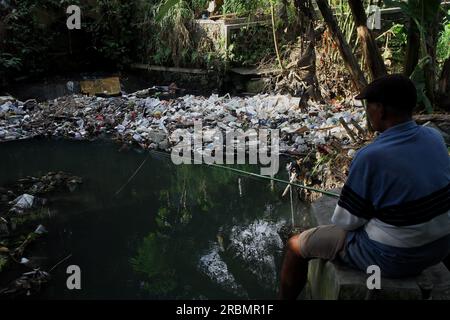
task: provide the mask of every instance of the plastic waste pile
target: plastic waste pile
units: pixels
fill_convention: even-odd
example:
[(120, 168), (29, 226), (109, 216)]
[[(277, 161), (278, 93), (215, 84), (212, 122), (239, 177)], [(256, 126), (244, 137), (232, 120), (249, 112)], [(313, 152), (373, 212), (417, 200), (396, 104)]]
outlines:
[(44, 199), (38, 198), (32, 195), (28, 194), (22, 194), (14, 200), (9, 203), (9, 204), (13, 206), (11, 207), (10, 212), (22, 214), (25, 211), (33, 208), (39, 205), (41, 205), (45, 204), (46, 200)]
[(82, 182), (81, 178), (62, 172), (50, 172), (40, 177), (28, 176), (20, 179), (13, 184), (6, 187), (0, 187), (0, 273), (7, 269), (12, 272), (16, 271), (17, 266), (22, 265), (34, 271), (23, 273), (15, 280), (7, 284), (3, 283), (0, 287), (0, 297), (14, 297), (22, 295), (30, 295), (40, 290), (41, 286), (50, 281), (50, 271), (46, 272), (40, 269), (46, 264), (46, 257), (34, 256), (35, 245), (30, 248), (31, 243), (37, 242), (48, 232), (45, 226), (41, 224), (35, 225), (41, 220), (47, 219), (52, 213), (51, 207), (52, 203), (42, 196), (54, 196), (56, 192), (68, 191), (73, 192)]
[(144, 148), (169, 151), (177, 141), (170, 139), (171, 135), (178, 130), (193, 130), (194, 121), (201, 120), (206, 144), (215, 130), (226, 131), (240, 129), (244, 131), (251, 129), (279, 129), (281, 140), (280, 151), (294, 154), (305, 153), (313, 146), (325, 144), (330, 137), (335, 137), (345, 144), (350, 142), (345, 130), (339, 123), (341, 116), (346, 122), (355, 121), (363, 128), (365, 124), (363, 108), (322, 105), (310, 101), (307, 110), (299, 108), (299, 99), (285, 95), (258, 95), (251, 97), (236, 97), (212, 95), (208, 97), (187, 95), (173, 100), (162, 100), (152, 97), (143, 97), (137, 93), (118, 97), (104, 98), (73, 95), (41, 103), (31, 100), (22, 102), (10, 97), (0, 97), (0, 141), (24, 139), (40, 136), (62, 137), (82, 140), (93, 139), (108, 133), (121, 142), (129, 144), (137, 144)]

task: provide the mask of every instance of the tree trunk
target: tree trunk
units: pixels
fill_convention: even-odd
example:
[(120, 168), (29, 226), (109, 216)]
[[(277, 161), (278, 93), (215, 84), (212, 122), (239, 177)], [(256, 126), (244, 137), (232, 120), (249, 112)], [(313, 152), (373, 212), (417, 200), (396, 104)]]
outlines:
[(315, 0), (318, 6), (332, 36), (338, 48), (346, 66), (351, 75), (356, 86), (358, 90), (362, 90), (367, 84), (365, 77), (358, 64), (357, 60), (353, 54), (350, 47), (346, 41), (330, 8), (327, 0)]
[(315, 52), (316, 38), (314, 27), (314, 18), (313, 14), (314, 10), (311, 0), (295, 0), (294, 2), (298, 24), (298, 29), (300, 32), (300, 44), (303, 49), (295, 62), (295, 71), (306, 85), (305, 91), (302, 97), (300, 104), (307, 102), (307, 98), (311, 98), (313, 100), (320, 100), (321, 98), (316, 72), (316, 56)]
[(367, 17), (361, 0), (349, 0), (349, 3), (356, 26), (359, 39), (362, 46), (364, 56), (369, 70), (372, 78), (372, 80), (383, 76), (387, 74), (386, 68), (383, 60), (375, 40), (372, 33), (367, 26)]
[(450, 111), (450, 58), (446, 58), (448, 59), (444, 62), (443, 68), (438, 84), (438, 104), (441, 108), (445, 110)]
[(439, 35), (439, 29), (442, 24), (440, 23), (441, 21), (440, 17), (441, 17), (439, 8), (432, 14), (436, 15), (431, 19), (433, 19), (431, 25), (429, 25), (428, 32), (426, 32), (425, 37), (426, 50), (431, 59), (429, 63), (424, 67), (425, 77), (426, 93), (432, 105), (434, 105), (436, 101), (436, 51), (437, 43)]
[(407, 40), (406, 54), (405, 59), (404, 70), (403, 72), (405, 76), (410, 76), (414, 70), (418, 62), (420, 49), (420, 36), (418, 28), (415, 22), (410, 18), (409, 24)]
[(281, 0), (281, 2), (279, 2), (276, 8), (276, 9), (278, 20), (282, 22), (282, 29), (283, 29), (287, 27), (289, 23), (288, 8), (288, 0)]
[(271, 3), (271, 14), (272, 30), (274, 43), (274, 47), (276, 52), (277, 59), (281, 70), (283, 73), (284, 69), (283, 64), (281, 59), (279, 50), (278, 46), (278, 42), (276, 29), (275, 20), (275, 11), (273, 3)]

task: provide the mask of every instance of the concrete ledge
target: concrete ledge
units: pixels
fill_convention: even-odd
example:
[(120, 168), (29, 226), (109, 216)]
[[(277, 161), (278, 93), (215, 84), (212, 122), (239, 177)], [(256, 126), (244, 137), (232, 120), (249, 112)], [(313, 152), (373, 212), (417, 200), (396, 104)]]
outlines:
[[(314, 221), (316, 225), (326, 225), (331, 224), (331, 218), (334, 212), (334, 210), (337, 204), (338, 199), (334, 197), (324, 195), (313, 202), (311, 207), (312, 213), (312, 221)], [(330, 190), (331, 191), (340, 194), (342, 189), (338, 188)]]
[[(312, 261), (311, 260), (308, 278), (310, 282), (311, 292), (311, 298), (317, 300), (370, 300), (374, 299), (389, 300), (417, 300), (427, 298), (428, 292), (422, 289), (419, 285), (420, 278), (389, 279), (385, 278), (381, 279), (381, 290), (369, 290), (366, 285), (368, 275), (362, 272), (348, 268), (342, 265), (335, 263), (328, 262), (318, 259)], [(426, 284), (430, 285), (430, 282), (425, 280)]]
[[(427, 269), (418, 277), (398, 279), (381, 278), (381, 290), (368, 290), (366, 282), (369, 275), (361, 271), (352, 269), (337, 263), (333, 263), (318, 259), (314, 259), (309, 263), (308, 283), (311, 299), (320, 300), (370, 300), (374, 299), (387, 300), (405, 300), (434, 299), (438, 300), (443, 299), (450, 299), (450, 273), (442, 263)], [(331, 223), (331, 218), (338, 199), (324, 195), (312, 204), (312, 219), (318, 225), (325, 225)], [(334, 192), (340, 193), (340, 189), (335, 189)]]

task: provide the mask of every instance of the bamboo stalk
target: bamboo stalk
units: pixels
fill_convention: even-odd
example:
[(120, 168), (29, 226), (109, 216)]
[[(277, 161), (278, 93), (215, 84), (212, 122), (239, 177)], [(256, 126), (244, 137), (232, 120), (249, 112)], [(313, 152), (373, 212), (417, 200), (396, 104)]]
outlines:
[(277, 59), (278, 60), (281, 71), (283, 72), (284, 70), (281, 59), (278, 47), (277, 37), (276, 32), (275, 26), (274, 7), (273, 3), (271, 3), (271, 11), (272, 29), (273, 33), (274, 45), (276, 51)]
[(367, 81), (364, 75), (359, 66), (358, 62), (338, 25), (337, 21), (332, 12), (328, 4), (328, 0), (315, 0), (323, 17), (333, 40), (336, 44), (347, 68), (350, 73), (355, 84), (358, 89), (361, 90), (367, 85)]
[(358, 38), (361, 43), (363, 51), (364, 62), (367, 66), (370, 72), (373, 79), (386, 75), (387, 73), (385, 65), (372, 32), (367, 28), (367, 17), (364, 8), (362, 0), (349, 0), (349, 4), (357, 29)]

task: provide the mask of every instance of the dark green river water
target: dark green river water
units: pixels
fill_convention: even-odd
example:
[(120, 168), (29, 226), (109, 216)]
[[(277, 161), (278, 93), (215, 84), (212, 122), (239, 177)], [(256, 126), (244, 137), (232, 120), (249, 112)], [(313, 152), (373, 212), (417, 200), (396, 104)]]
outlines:
[[(150, 156), (136, 176), (119, 194), (114, 195), (127, 181), (147, 156), (146, 152), (133, 150), (121, 151), (117, 144), (103, 141), (89, 142), (42, 140), (10, 142), (0, 145), (0, 186), (29, 175), (39, 176), (51, 171), (64, 171), (82, 178), (84, 183), (72, 193), (64, 192), (49, 196), (49, 206), (57, 213), (40, 221), (50, 232), (26, 252), (25, 257), (42, 257), (44, 268), (49, 268), (68, 255), (73, 256), (52, 272), (52, 279), (37, 297), (42, 298), (78, 299), (268, 299), (276, 297), (282, 252), (282, 243), (278, 231), (283, 225), (291, 223), (290, 199), (280, 199), (285, 186), (277, 183), (272, 191), (269, 181), (239, 176), (231, 172), (202, 165), (175, 166), (166, 158), (156, 155)], [(66, 268), (70, 265), (78, 265), (81, 270), (81, 290), (68, 290)], [(297, 224), (301, 224), (306, 207), (297, 203), (295, 219)], [(10, 272), (0, 276), (2, 283), (15, 275)], [(287, 175), (282, 164), (278, 177), (285, 180)], [(243, 169), (259, 172), (259, 168), (247, 166)]]

